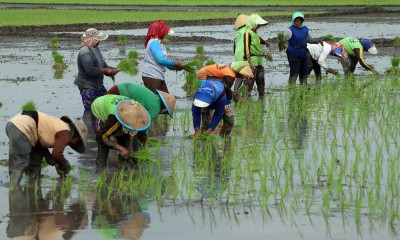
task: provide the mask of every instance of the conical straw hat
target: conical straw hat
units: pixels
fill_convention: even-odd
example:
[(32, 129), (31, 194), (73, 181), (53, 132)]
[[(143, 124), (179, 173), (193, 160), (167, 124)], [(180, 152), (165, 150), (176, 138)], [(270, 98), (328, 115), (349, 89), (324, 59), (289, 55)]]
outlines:
[(161, 99), (167, 111), (171, 118), (173, 117), (173, 113), (175, 108), (176, 102), (176, 97), (168, 93), (162, 91), (156, 90), (156, 91)]
[(132, 100), (123, 100), (118, 103), (115, 108), (115, 115), (119, 122), (125, 127), (131, 130), (141, 131), (145, 130), (149, 127), (151, 122), (149, 113), (141, 104), (136, 101)]
[(233, 28), (234, 30), (238, 29), (246, 24), (247, 21), (249, 17), (248, 15), (240, 14), (236, 19), (235, 24), (234, 22)]
[(85, 152), (87, 140), (88, 130), (86, 126), (81, 119), (76, 119), (74, 120), (68, 116), (62, 116), (60, 119), (67, 123), (71, 123), (75, 128), (78, 132), (80, 139), (80, 140), (77, 145), (71, 146), (72, 149), (79, 153), (83, 153)]

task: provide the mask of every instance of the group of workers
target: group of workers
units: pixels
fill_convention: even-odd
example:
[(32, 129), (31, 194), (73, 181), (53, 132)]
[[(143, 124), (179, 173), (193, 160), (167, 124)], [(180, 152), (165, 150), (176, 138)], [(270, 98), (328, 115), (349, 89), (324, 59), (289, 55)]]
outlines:
[[(106, 34), (94, 28), (87, 29), (81, 38), (81, 44), (77, 59), (78, 73), (74, 82), (80, 92), (84, 108), (83, 121), (65, 116), (57, 118), (38, 111), (24, 111), (11, 118), (7, 124), (6, 131), (9, 140), (9, 172), (11, 184), (19, 184), (24, 172), (31, 178), (37, 178), (40, 174), (42, 160), (44, 157), (48, 164), (55, 166), (57, 173), (65, 176), (72, 168), (62, 153), (67, 145), (79, 153), (85, 152), (88, 131), (93, 129), (98, 147), (96, 166), (106, 167), (110, 149), (118, 151), (119, 161), (130, 161), (135, 150), (147, 141), (147, 130), (158, 114), (167, 114), (172, 118), (177, 100), (174, 95), (170, 94), (165, 79), (166, 69), (179, 71), (184, 69), (184, 63), (167, 58), (167, 52), (162, 40), (168, 35), (173, 34), (173, 30), (161, 19), (150, 24), (144, 43), (145, 51), (142, 72), (143, 85), (129, 82), (115, 85), (107, 91), (104, 85), (104, 75), (112, 78), (120, 71), (106, 63), (99, 48), (99, 44), (108, 38)], [(248, 97), (256, 83), (260, 100), (265, 96), (265, 82), (263, 60), (270, 53), (263, 51), (263, 45), (269, 46), (269, 42), (264, 40), (258, 35), (257, 30), (269, 23), (255, 13), (249, 16), (241, 14), (237, 18), (235, 23), (234, 50), (235, 62), (228, 64), (213, 64), (200, 69), (197, 76), (200, 86), (195, 93), (192, 108), (194, 133), (191, 138), (196, 139), (201, 133), (210, 134), (223, 119), (223, 125), (219, 135), (228, 137), (234, 125), (234, 115), (231, 101), (239, 98), (238, 90), (241, 84), (246, 85)], [(346, 76), (354, 72), (357, 61), (366, 69), (376, 72), (373, 68), (366, 64), (363, 58), (363, 52), (378, 53), (372, 40), (360, 40), (352, 38), (344, 38), (338, 42), (326, 41), (319, 43), (312, 43), (308, 29), (304, 23), (304, 16), (300, 11), (292, 15), (292, 24), (283, 35), (288, 44), (286, 52), (290, 68), (289, 84), (295, 84), (298, 76), (301, 84), (306, 83), (310, 69), (314, 69), (317, 80), (321, 80), (321, 67), (334, 75), (338, 71), (330, 68), (325, 61), (328, 55), (340, 58)], [(53, 149), (50, 154), (49, 148)]]

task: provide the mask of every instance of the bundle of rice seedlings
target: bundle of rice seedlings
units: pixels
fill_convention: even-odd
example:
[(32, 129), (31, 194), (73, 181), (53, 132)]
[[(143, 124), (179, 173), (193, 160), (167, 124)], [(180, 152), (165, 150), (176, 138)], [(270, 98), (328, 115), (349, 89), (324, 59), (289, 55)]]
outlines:
[(126, 35), (122, 34), (121, 33), (118, 37), (118, 41), (117, 45), (126, 45), (127, 41), (126, 39)]
[(400, 46), (400, 36), (398, 36), (394, 38), (394, 46)]
[(50, 48), (59, 48), (59, 46), (58, 37), (56, 36), (54, 36), (51, 40), (50, 44), (47, 46)]
[(400, 61), (400, 57), (395, 56), (393, 57), (392, 57), (391, 61), (392, 67), (399, 67)]
[(145, 148), (146, 149), (141, 149), (137, 151), (135, 151), (132, 155), (132, 157), (136, 158), (137, 160), (144, 161), (149, 161), (154, 162), (153, 158), (152, 160), (152, 155), (149, 149)]
[(391, 61), (392, 67), (386, 70), (385, 73), (392, 74), (400, 74), (400, 70), (399, 66), (400, 62), (400, 57), (395, 56), (393, 57), (392, 57)]
[(132, 50), (128, 52), (128, 59), (129, 59), (134, 62), (136, 63), (139, 56), (139, 54), (136, 50)]
[(53, 69), (55, 69), (61, 71), (61, 70), (65, 70), (68, 66), (64, 61), (64, 57), (56, 51), (53, 51), (52, 56), (54, 60), (55, 64), (54, 62)]
[(278, 39), (278, 47), (279, 51), (284, 51), (282, 50), (286, 49), (285, 40), (284, 34), (283, 32), (279, 32), (277, 33)]
[(191, 61), (190, 61), (183, 64), (183, 67), (186, 72), (190, 73), (191, 72), (195, 72), (200, 66), (201, 68), (201, 64), (200, 60), (196, 59)]
[(336, 43), (336, 39), (332, 37), (334, 36), (331, 35), (329, 34), (325, 36), (325, 41), (329, 41), (333, 43)]
[(124, 72), (129, 75), (132, 76), (133, 76), (137, 75), (138, 71), (137, 67), (134, 64), (130, 59), (124, 59), (118, 64), (117, 69), (120, 71)]
[(216, 63), (213, 59), (211, 59), (207, 60), (204, 64), (204, 66), (207, 66), (212, 65)]
[(24, 111), (37, 111), (35, 103), (32, 101), (30, 101), (28, 102), (23, 105), (22, 104), (21, 110)]
[(272, 54), (268, 51), (265, 51), (263, 54), (264, 56), (267, 60), (268, 61), (272, 62), (273, 60)]

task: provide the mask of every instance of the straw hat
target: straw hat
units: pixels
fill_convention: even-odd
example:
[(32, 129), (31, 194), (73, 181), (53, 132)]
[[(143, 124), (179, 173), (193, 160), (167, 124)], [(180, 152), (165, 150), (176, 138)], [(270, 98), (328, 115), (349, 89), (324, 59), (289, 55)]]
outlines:
[(170, 117), (172, 118), (176, 103), (176, 99), (175, 96), (168, 93), (162, 91), (156, 90), (156, 91), (161, 99)]
[(237, 61), (239, 62), (234, 62), (230, 64), (231, 69), (236, 72), (246, 77), (250, 78), (254, 78), (254, 76), (251, 68), (248, 62), (246, 61)]
[(108, 37), (108, 35), (100, 31), (99, 31), (95, 28), (90, 28), (85, 31), (86, 32), (82, 35), (82, 39), (93, 38), (98, 41), (102, 41), (107, 39)]
[(150, 125), (150, 114), (141, 104), (134, 100), (122, 100), (116, 105), (115, 110), (115, 115), (118, 120), (122, 125), (130, 130), (142, 131), (147, 129)]
[(88, 130), (86, 126), (81, 119), (76, 119), (74, 120), (68, 116), (62, 116), (60, 119), (69, 124), (72, 124), (78, 132), (80, 140), (76, 145), (71, 145), (70, 147), (79, 153), (84, 153), (86, 149), (86, 145), (87, 141)]
[(239, 14), (233, 26), (233, 29), (236, 30), (245, 25), (246, 25), (246, 23), (249, 17), (248, 15), (240, 14)]

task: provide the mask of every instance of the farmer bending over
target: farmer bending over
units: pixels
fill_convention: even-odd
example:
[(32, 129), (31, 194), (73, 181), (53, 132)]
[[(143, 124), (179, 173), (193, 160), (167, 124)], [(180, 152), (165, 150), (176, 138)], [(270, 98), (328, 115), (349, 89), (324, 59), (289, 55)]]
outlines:
[[(198, 137), (201, 133), (200, 128), (201, 121), (202, 119), (203, 125), (201, 130), (207, 135), (211, 133), (217, 126), (219, 122), (223, 119), (223, 125), (220, 134), (222, 136), (228, 136), (230, 133), (234, 125), (234, 114), (232, 109), (230, 105), (230, 101), (227, 97), (225, 90), (224, 84), (218, 81), (204, 80), (206, 81), (202, 81), (201, 86), (197, 90), (194, 97), (194, 101), (192, 107), (193, 124), (195, 132), (192, 137), (194, 139)], [(203, 109), (210, 110), (208, 109), (215, 110), (211, 120), (209, 119), (202, 118), (202, 113), (201, 115)]]
[[(42, 160), (44, 157), (49, 165), (55, 166), (57, 173), (62, 176), (68, 174), (71, 169), (71, 166), (64, 156), (63, 151), (67, 145), (79, 153), (85, 152), (87, 132), (87, 128), (83, 122), (79, 120), (74, 120), (67, 116), (57, 118), (38, 111), (24, 111), (10, 119), (6, 126), (6, 133), (9, 138), (9, 164), (10, 186), (18, 185), (25, 171), (32, 180), (40, 176)], [(52, 153), (49, 152), (49, 148), (53, 148)]]
[[(138, 133), (136, 132), (146, 130), (150, 125), (150, 117), (149, 113), (141, 104), (134, 100), (129, 99), (128, 97), (109, 94), (98, 98), (93, 103), (91, 109), (96, 118), (96, 140), (98, 144), (98, 152), (96, 160), (96, 164), (100, 167), (106, 167), (110, 149), (116, 149), (119, 153), (119, 160), (131, 158), (133, 150), (133, 137)], [(113, 137), (117, 140), (112, 140)]]
[(343, 58), (340, 61), (343, 67), (344, 72), (346, 77), (354, 73), (356, 65), (357, 65), (358, 61), (365, 69), (370, 71), (375, 74), (379, 74), (373, 67), (368, 65), (365, 61), (363, 55), (364, 51), (368, 52), (372, 54), (377, 54), (378, 52), (376, 48), (374, 43), (370, 40), (366, 39), (360, 40), (353, 38), (344, 38), (338, 42), (343, 45), (346, 53), (345, 53)]
[[(151, 122), (160, 114), (168, 114), (172, 119), (173, 113), (175, 108), (176, 100), (175, 96), (165, 92), (157, 90), (155, 94), (150, 90), (144, 86), (134, 83), (128, 82), (115, 85), (108, 92), (108, 94), (111, 94), (124, 96), (134, 100), (140, 103), (149, 113)], [(141, 142), (144, 143), (147, 141), (147, 131), (139, 131), (135, 137)]]
[(240, 61), (238, 62), (234, 62), (229, 65), (221, 64), (215, 64), (206, 66), (200, 69), (197, 75), (197, 79), (200, 81), (207, 80), (215, 81), (219, 81), (223, 83), (225, 88), (225, 91), (229, 99), (235, 98), (236, 101), (238, 97), (237, 93), (233, 94), (231, 88), (237, 78), (243, 77), (252, 78), (254, 77), (252, 70), (247, 61)]
[(335, 43), (329, 41), (325, 41), (320, 44), (306, 44), (309, 51), (309, 58), (312, 63), (311, 68), (309, 63), (308, 75), (313, 68), (315, 73), (317, 82), (320, 82), (322, 78), (321, 71), (321, 67), (325, 69), (329, 73), (334, 74), (338, 74), (337, 70), (331, 68), (327, 65), (326, 60), (329, 55), (341, 58), (343, 57), (345, 51), (343, 45)]

